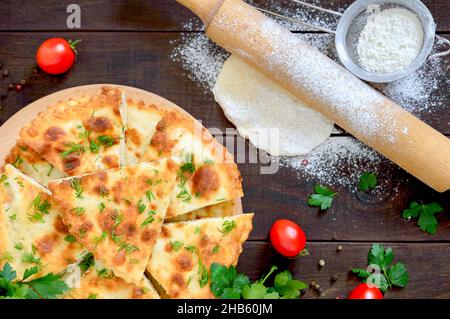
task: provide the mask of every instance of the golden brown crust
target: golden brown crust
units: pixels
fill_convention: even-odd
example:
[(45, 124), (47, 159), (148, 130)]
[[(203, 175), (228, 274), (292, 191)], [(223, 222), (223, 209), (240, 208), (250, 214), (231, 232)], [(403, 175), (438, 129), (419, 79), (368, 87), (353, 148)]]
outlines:
[(86, 273), (85, 273), (81, 279), (79, 287), (72, 290), (65, 296), (65, 299), (160, 299), (159, 295), (149, 281), (143, 275), (143, 279), (137, 284), (127, 283), (122, 279), (113, 275), (100, 276), (98, 269), (91, 269)]
[(149, 148), (144, 156), (144, 160), (151, 161), (161, 157), (170, 157), (182, 164), (191, 156), (196, 168), (196, 172), (181, 172), (187, 181), (183, 183), (183, 177), (178, 176), (177, 183), (167, 214), (167, 218), (173, 218), (204, 207), (243, 196), (242, 179), (237, 166), (228, 150), (215, 139), (206, 128), (192, 118), (187, 116), (176, 110), (168, 110), (157, 126)]
[[(61, 171), (71, 176), (78, 175), (104, 168), (108, 169), (118, 167), (120, 156), (120, 150), (119, 143), (122, 132), (122, 122), (120, 114), (121, 96), (121, 90), (103, 86), (101, 94), (88, 97), (83, 97), (76, 100), (71, 99), (57, 104), (38, 114), (37, 118), (21, 130), (20, 136), (23, 142)], [(104, 160), (99, 162), (99, 157)], [(94, 148), (92, 143), (96, 144)]]
[(61, 225), (56, 206), (47, 190), (21, 173), (11, 165), (6, 165), (4, 182), (0, 186), (0, 256), (7, 257), (0, 261), (0, 267), (5, 261), (10, 263), (21, 278), (25, 269), (36, 265), (41, 267), (40, 276), (49, 272), (57, 273), (61, 271), (80, 256), (83, 250), (80, 244), (75, 242), (69, 243), (63, 239), (68, 235), (66, 228)]
[(164, 160), (156, 163), (143, 163), (133, 166), (127, 166), (117, 170), (96, 172), (79, 177), (50, 183), (49, 187), (53, 194), (53, 198), (58, 204), (64, 220), (65, 224), (69, 226), (69, 232), (102, 263), (127, 282), (136, 283), (140, 281), (166, 213), (175, 180), (177, 167), (168, 161)]
[[(148, 265), (147, 270), (171, 298), (186, 298), (190, 299), (205, 298), (214, 298), (208, 282), (202, 281), (200, 263), (208, 271), (212, 263), (216, 262), (227, 266), (236, 265), (242, 249), (242, 245), (248, 237), (251, 231), (253, 214), (246, 214), (223, 218), (207, 218), (192, 222), (184, 222), (167, 224), (163, 225), (162, 230), (154, 249)], [(224, 225), (232, 224), (227, 231)]]

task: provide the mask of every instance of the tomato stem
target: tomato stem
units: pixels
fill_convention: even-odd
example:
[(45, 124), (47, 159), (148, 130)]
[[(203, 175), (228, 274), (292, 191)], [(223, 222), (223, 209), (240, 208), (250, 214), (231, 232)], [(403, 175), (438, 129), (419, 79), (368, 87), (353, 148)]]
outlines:
[(74, 52), (76, 57), (78, 56), (78, 51), (77, 53), (76, 47), (82, 40), (80, 39), (76, 39), (78, 40), (68, 40), (68, 43), (70, 47)]

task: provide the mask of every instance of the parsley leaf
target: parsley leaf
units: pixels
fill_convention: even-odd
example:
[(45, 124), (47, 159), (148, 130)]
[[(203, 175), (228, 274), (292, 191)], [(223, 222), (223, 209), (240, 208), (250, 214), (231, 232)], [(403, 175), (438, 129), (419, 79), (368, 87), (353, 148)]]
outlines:
[(222, 299), (240, 299), (242, 292), (243, 287), (249, 285), (250, 281), (248, 277), (242, 274), (238, 274), (236, 268), (233, 266), (227, 267), (223, 265), (217, 263), (213, 263), (210, 268), (211, 285), (210, 288), (214, 295)]
[(26, 298), (31, 299), (53, 299), (67, 291), (68, 287), (64, 281), (62, 281), (60, 276), (50, 273), (42, 277), (41, 277), (25, 283), (29, 288), (27, 293)]
[(280, 295), (282, 299), (294, 299), (300, 296), (300, 290), (306, 289), (308, 286), (307, 284), (301, 281), (294, 279), (290, 271), (286, 270), (276, 275), (274, 282), (274, 288), (276, 292)]
[(375, 189), (377, 185), (377, 177), (375, 173), (371, 172), (365, 172), (360, 176), (359, 181), (358, 188), (359, 190), (364, 192), (373, 189)]
[(308, 201), (308, 205), (318, 207), (320, 207), (320, 210), (324, 211), (331, 207), (333, 199), (337, 194), (328, 188), (328, 187), (320, 185), (315, 185), (314, 190), (315, 194), (313, 194), (309, 197)]
[(292, 299), (297, 298), (300, 294), (300, 290), (307, 288), (307, 284), (303, 282), (294, 279), (291, 273), (286, 270), (276, 275), (274, 282), (274, 287), (266, 287), (265, 282), (277, 269), (276, 265), (272, 267), (268, 274), (258, 281), (251, 283), (249, 278), (244, 274), (238, 272), (234, 266), (227, 267), (217, 263), (213, 263), (210, 268), (211, 283), (210, 288), (215, 296), (222, 299), (238, 299), (242, 298), (247, 299)]
[(380, 244), (372, 244), (371, 248), (368, 254), (368, 264), (369, 266), (367, 270), (353, 267), (352, 272), (358, 276), (363, 281), (371, 284), (377, 287), (384, 292), (390, 289), (394, 286), (405, 287), (410, 279), (405, 265), (399, 262), (392, 265), (394, 258), (394, 254), (391, 246), (386, 249)]
[(398, 262), (389, 268), (387, 272), (387, 276), (389, 279), (392, 285), (398, 286), (401, 287), (406, 287), (407, 283), (408, 283), (409, 279), (408, 273), (406, 267), (403, 263)]
[(370, 275), (370, 274), (366, 269), (354, 268), (350, 270), (352, 271), (351, 272), (355, 274), (359, 279), (366, 280)]
[(39, 267), (33, 267), (25, 270), (22, 280), (16, 280), (17, 274), (12, 268), (10, 264), (6, 263), (0, 273), (0, 299), (6, 298), (37, 299), (52, 299), (66, 292), (69, 288), (61, 278), (60, 276), (50, 273), (42, 277), (34, 279), (30, 281), (24, 281), (39, 272)]
[(438, 221), (435, 215), (443, 211), (443, 209), (438, 203), (434, 202), (426, 205), (422, 203), (420, 204), (417, 202), (413, 201), (408, 209), (405, 209), (403, 212), (402, 217), (406, 219), (418, 218), (417, 224), (421, 230), (429, 233), (430, 234), (435, 234), (437, 230), (438, 225)]

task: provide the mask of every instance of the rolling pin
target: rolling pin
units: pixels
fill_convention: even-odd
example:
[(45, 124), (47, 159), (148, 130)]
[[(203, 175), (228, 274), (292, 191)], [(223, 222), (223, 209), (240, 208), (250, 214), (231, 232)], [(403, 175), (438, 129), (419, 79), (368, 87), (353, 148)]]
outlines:
[[(297, 36), (271, 19), (240, 0), (176, 0), (181, 4), (193, 11), (205, 24), (208, 37), (229, 52), (238, 56), (264, 73), (299, 99), (395, 163), (417, 178), (437, 191), (442, 192), (450, 189), (450, 139), (429, 126), (365, 83)], [(283, 107), (281, 104), (273, 107)]]

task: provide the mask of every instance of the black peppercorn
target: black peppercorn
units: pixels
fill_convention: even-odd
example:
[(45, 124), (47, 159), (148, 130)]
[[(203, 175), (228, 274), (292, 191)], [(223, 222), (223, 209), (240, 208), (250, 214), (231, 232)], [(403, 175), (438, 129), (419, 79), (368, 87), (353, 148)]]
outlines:
[(5, 77), (8, 77), (9, 75), (9, 70), (7, 69), (5, 69), (2, 74), (4, 78)]
[(26, 80), (24, 79), (20, 80), (19, 83), (20, 85), (25, 86), (26, 84)]

